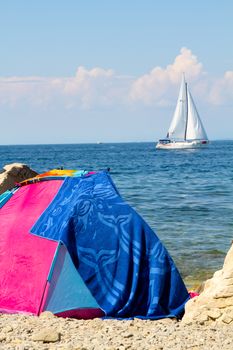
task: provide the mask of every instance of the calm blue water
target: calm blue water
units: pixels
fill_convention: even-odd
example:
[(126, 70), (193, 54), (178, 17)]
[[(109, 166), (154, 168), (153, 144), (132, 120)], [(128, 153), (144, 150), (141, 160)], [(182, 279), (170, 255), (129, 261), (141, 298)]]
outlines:
[(225, 254), (229, 248), (233, 233), (233, 141), (217, 141), (211, 143), (206, 149), (169, 151), (155, 150), (154, 143), (99, 144), (15, 146), (0, 146), (0, 169), (6, 164), (14, 162), (24, 162), (40, 173), (56, 167), (96, 170), (111, 168), (111, 175), (121, 194), (144, 218), (151, 226), (166, 246), (178, 267), (187, 285), (190, 286), (209, 277), (214, 270), (221, 268)]

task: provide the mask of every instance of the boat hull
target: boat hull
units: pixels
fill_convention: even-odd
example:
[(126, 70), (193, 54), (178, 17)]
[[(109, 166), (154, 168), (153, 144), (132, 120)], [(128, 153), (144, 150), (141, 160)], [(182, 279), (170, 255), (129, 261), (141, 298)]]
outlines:
[(195, 140), (191, 141), (172, 141), (164, 143), (162, 142), (158, 142), (156, 146), (156, 149), (163, 149), (167, 150), (176, 149), (191, 149), (196, 148), (205, 147), (208, 145), (209, 141), (207, 140)]

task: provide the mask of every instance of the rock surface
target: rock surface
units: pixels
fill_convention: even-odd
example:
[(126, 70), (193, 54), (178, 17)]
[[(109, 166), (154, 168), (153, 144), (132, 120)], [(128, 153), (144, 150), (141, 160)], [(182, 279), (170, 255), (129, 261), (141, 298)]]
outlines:
[(27, 165), (19, 163), (12, 163), (14, 164), (5, 165), (3, 169), (5, 169), (0, 174), (0, 194), (1, 194), (7, 190), (15, 186), (15, 183), (20, 182), (29, 178), (36, 176), (37, 174), (34, 170), (30, 169)]
[(214, 273), (213, 277), (205, 282), (202, 293), (199, 296), (192, 299), (186, 303), (185, 310), (185, 314), (182, 320), (182, 323), (190, 323), (197, 322), (203, 324), (218, 323), (233, 324), (233, 245), (232, 245), (226, 256), (223, 267), (222, 269)]

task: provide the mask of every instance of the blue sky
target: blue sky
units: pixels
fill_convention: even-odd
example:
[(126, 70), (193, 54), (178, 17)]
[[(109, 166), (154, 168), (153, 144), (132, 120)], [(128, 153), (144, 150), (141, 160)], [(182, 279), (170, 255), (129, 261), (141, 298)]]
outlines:
[(214, 2), (209, 0), (192, 3), (187, 1), (129, 1), (96, 1), (62, 0), (38, 1), (11, 0), (0, 3), (0, 36), (1, 54), (0, 77), (0, 110), (2, 135), (1, 144), (93, 142), (153, 141), (165, 135), (174, 110), (182, 71), (184, 70), (200, 114), (210, 139), (233, 138), (233, 47), (232, 43), (233, 25), (232, 19), (233, 5), (231, 1)]

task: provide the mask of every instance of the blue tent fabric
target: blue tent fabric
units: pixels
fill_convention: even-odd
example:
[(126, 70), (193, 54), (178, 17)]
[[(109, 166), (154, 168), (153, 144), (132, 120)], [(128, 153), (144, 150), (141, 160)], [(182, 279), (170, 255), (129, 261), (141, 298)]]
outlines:
[(5, 204), (13, 195), (13, 193), (9, 190), (7, 190), (7, 191), (1, 194), (0, 197), (0, 208), (2, 208)]
[(99, 308), (99, 306), (80, 276), (73, 264), (69, 254), (66, 248), (62, 243), (58, 247), (55, 262), (49, 277), (49, 287), (45, 305), (44, 309), (52, 312), (56, 314), (70, 310), (74, 310), (78, 308)]
[(0, 208), (2, 208), (8, 201), (18, 189), (18, 187), (15, 187), (10, 190), (5, 191), (5, 192), (0, 195)]
[(138, 317), (154, 319), (166, 317), (178, 317), (183, 311), (185, 302), (189, 299), (189, 295), (178, 271), (172, 259), (159, 239), (143, 219), (122, 199), (107, 172), (100, 172), (93, 175), (79, 178), (67, 177), (56, 196), (47, 209), (42, 215), (31, 230), (32, 233), (50, 239), (63, 242), (66, 246), (79, 273), (92, 294), (106, 315), (120, 318), (131, 317)]

